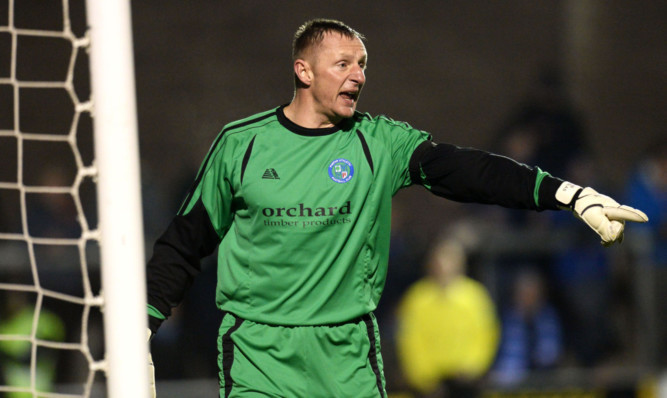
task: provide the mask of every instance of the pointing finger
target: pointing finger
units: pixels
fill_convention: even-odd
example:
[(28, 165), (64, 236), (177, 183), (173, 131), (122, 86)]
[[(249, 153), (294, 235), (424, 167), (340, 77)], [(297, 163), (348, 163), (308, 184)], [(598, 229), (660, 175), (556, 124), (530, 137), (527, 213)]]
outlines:
[(621, 221), (646, 222), (649, 220), (646, 214), (639, 210), (624, 205), (619, 207), (604, 207), (604, 213), (608, 219), (612, 220)]

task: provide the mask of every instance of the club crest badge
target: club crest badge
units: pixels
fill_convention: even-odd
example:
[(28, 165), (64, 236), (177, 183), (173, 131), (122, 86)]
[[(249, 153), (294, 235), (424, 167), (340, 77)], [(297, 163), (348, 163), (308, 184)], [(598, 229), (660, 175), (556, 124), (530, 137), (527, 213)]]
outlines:
[(334, 182), (339, 183), (345, 183), (351, 180), (354, 174), (354, 168), (351, 162), (345, 159), (340, 158), (333, 161), (329, 164), (328, 171), (330, 177)]

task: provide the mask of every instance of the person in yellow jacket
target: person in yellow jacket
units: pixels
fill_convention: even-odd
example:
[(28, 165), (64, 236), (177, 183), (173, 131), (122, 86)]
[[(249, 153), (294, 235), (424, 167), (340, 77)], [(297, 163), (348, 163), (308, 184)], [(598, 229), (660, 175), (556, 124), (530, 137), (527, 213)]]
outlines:
[(0, 339), (0, 381), (11, 390), (0, 396), (10, 398), (29, 398), (34, 396), (32, 392), (27, 392), (33, 388), (40, 392), (52, 392), (56, 374), (57, 356), (57, 350), (38, 350), (34, 371), (34, 386), (31, 387), (31, 354), (33, 343), (29, 339), (35, 327), (34, 335), (35, 339), (56, 342), (64, 341), (66, 332), (63, 320), (57, 315), (44, 307), (40, 308), (37, 322), (35, 325), (35, 307), (25, 294), (13, 292), (6, 295), (3, 303), (6, 311), (6, 316), (0, 319), (0, 334), (6, 338)]
[(486, 288), (480, 283), (465, 275), (467, 259), (464, 247), (454, 239), (444, 239), (435, 245), (427, 260), (427, 275), (409, 288), (399, 305), (397, 315), (398, 327), (396, 339), (398, 357), (407, 384), (420, 396), (440, 396), (443, 392), (446, 396), (461, 397), (477, 396), (478, 382), (488, 371), (496, 355), (499, 343), (500, 327), (495, 305)]

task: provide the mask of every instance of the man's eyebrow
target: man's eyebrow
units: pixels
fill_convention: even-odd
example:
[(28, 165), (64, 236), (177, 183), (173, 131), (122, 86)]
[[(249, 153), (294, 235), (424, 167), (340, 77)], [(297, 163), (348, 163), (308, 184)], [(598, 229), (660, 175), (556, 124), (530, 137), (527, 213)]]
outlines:
[[(356, 59), (357, 57), (355, 53), (349, 52), (341, 52), (338, 57), (340, 59)], [(359, 58), (362, 61), (366, 62), (367, 58), (368, 58), (367, 54), (365, 54)]]

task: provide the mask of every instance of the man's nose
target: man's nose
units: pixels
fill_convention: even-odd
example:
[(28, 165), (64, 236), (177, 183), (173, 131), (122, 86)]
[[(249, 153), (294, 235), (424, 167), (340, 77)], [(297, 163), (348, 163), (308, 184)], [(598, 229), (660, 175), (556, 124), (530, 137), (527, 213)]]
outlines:
[(353, 68), (350, 78), (351, 80), (360, 85), (363, 85), (365, 82), (365, 72), (364, 70), (361, 66), (357, 65)]

